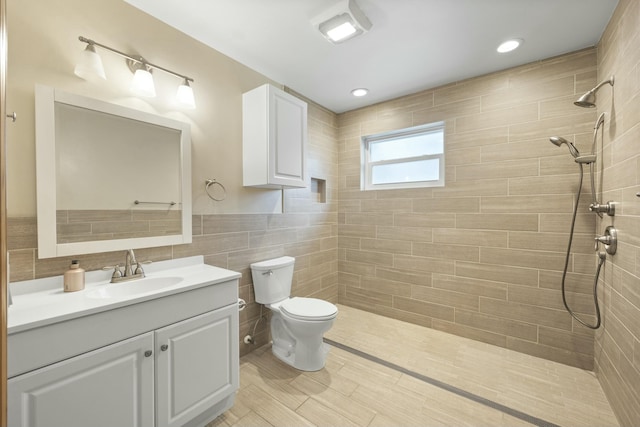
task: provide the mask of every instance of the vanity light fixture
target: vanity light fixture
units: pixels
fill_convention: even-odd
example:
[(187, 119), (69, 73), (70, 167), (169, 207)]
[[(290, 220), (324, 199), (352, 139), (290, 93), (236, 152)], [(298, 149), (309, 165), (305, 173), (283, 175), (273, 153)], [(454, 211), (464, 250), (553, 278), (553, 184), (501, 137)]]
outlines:
[(126, 54), (120, 51), (79, 35), (79, 40), (87, 45), (80, 62), (76, 66), (73, 73), (86, 80), (91, 80), (97, 77), (106, 79), (101, 59), (95, 48), (97, 46), (117, 54), (125, 58), (128, 66), (134, 75), (131, 87), (132, 92), (140, 96), (151, 97), (155, 97), (155, 88), (152, 73), (156, 69), (180, 78), (182, 82), (178, 89), (177, 98), (178, 103), (184, 107), (189, 108), (195, 108), (195, 103), (192, 89), (189, 83), (194, 81), (194, 79), (149, 62), (140, 56), (134, 56)]
[(86, 48), (82, 53), (79, 62), (75, 65), (74, 74), (86, 80), (94, 80), (99, 78), (105, 80), (106, 80), (106, 76), (101, 58), (97, 52), (93, 43), (88, 43)]
[(500, 44), (497, 49), (497, 52), (501, 53), (505, 53), (510, 52), (516, 49), (523, 43), (523, 39), (510, 39)]
[(151, 75), (152, 70), (146, 63), (142, 57), (139, 57), (139, 61), (135, 61), (128, 59), (127, 63), (130, 69), (134, 74), (131, 85), (131, 91), (138, 96), (149, 97), (155, 97), (156, 95), (154, 82), (152, 74)]
[(196, 108), (193, 90), (190, 85), (188, 79), (184, 79), (183, 83), (178, 87), (176, 97), (177, 102), (182, 106), (189, 109), (194, 109)]
[(370, 21), (358, 6), (355, 0), (341, 0), (329, 9), (312, 19), (312, 25), (319, 30), (328, 41), (335, 44), (341, 43), (366, 32), (373, 26)]

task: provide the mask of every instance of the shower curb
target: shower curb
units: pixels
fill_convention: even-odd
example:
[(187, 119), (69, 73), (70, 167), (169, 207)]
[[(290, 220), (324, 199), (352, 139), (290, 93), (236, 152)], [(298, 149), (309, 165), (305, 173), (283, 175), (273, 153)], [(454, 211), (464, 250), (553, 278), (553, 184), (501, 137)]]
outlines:
[(559, 425), (531, 415), (510, 407), (491, 400), (438, 380), (410, 370), (365, 352), (324, 337), (324, 342), (339, 349), (346, 351), (360, 357), (402, 373), (429, 384), (467, 399), (499, 411), (511, 416), (540, 427), (562, 427)]

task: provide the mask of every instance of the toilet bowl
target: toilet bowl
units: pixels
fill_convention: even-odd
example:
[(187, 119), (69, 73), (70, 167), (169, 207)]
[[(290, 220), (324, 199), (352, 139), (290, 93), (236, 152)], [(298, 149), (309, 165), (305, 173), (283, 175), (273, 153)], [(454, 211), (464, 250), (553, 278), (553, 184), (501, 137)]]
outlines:
[(335, 305), (324, 300), (313, 298), (290, 297), (291, 284), (295, 259), (291, 257), (281, 257), (276, 259), (251, 264), (253, 284), (257, 302), (265, 305), (272, 313), (270, 329), (273, 343), (272, 348), (273, 354), (281, 360), (297, 369), (307, 371), (316, 371), (323, 368), (329, 348), (327, 344), (323, 342), (323, 334), (330, 329), (337, 315), (338, 310)]

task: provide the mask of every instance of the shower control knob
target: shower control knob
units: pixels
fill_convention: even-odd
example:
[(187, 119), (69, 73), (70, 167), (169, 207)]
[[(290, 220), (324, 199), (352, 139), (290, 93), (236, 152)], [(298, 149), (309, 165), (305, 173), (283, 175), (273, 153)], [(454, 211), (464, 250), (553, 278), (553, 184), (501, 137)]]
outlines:
[(596, 252), (597, 250), (598, 243), (604, 244), (605, 249), (608, 254), (613, 255), (617, 252), (617, 231), (614, 226), (609, 226), (605, 229), (605, 233), (603, 236), (599, 236), (595, 238), (596, 242)]
[(601, 213), (605, 213), (609, 216), (614, 216), (615, 214), (615, 202), (609, 200), (606, 204), (602, 204), (594, 203), (589, 206), (589, 210), (596, 213), (600, 214)]

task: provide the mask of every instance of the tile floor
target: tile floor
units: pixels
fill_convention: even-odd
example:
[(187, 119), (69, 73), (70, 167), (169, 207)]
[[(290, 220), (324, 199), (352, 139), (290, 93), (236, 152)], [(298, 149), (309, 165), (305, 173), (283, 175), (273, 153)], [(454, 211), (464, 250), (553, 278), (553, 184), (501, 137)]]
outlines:
[[(297, 371), (272, 356), (269, 346), (265, 346), (242, 358), (240, 364), (240, 387), (234, 407), (208, 426), (500, 426), (538, 425), (581, 426), (619, 426), (594, 374), (575, 368), (340, 305), (338, 318), (326, 338), (403, 368), (399, 370), (336, 347), (331, 348), (324, 370), (316, 372)], [(426, 377), (494, 403), (488, 406), (423, 381)], [(514, 416), (497, 409), (501, 405), (526, 416)], [(407, 374), (406, 370), (415, 372), (419, 378)]]

